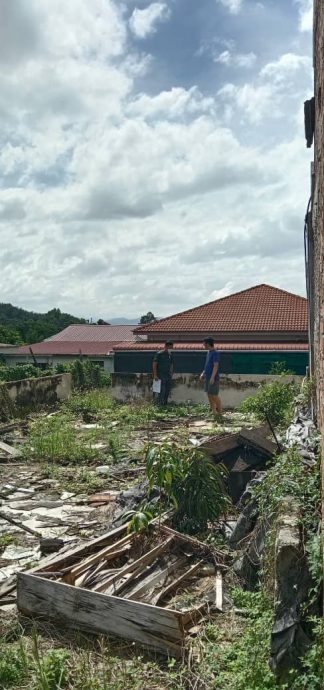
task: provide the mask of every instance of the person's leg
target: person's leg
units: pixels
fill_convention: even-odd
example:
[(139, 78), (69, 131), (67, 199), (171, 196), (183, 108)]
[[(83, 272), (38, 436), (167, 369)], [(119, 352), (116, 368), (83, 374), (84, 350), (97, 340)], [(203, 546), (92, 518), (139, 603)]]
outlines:
[(172, 381), (171, 379), (167, 379), (165, 382), (165, 400), (164, 404), (167, 405), (168, 403), (168, 399), (170, 395), (171, 391)]
[(166, 403), (164, 402), (165, 396), (165, 382), (162, 378), (161, 381), (161, 389), (159, 395), (158, 402), (159, 406), (162, 406)]
[(217, 400), (217, 396), (211, 395), (209, 395), (210, 402), (211, 408), (212, 413), (216, 416), (218, 416)]
[(217, 395), (216, 397), (215, 395), (216, 405), (217, 411), (220, 416), (222, 413), (222, 405), (221, 400), (219, 395)]
[(210, 411), (213, 411), (212, 396), (209, 394), (207, 394), (208, 401), (209, 403)]

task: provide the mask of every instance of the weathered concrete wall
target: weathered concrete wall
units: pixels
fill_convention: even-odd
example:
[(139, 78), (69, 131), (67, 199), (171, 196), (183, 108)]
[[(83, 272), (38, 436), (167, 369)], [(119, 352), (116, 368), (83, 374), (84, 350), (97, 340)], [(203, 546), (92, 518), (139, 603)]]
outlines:
[(6, 390), (11, 402), (22, 407), (36, 405), (48, 405), (68, 399), (71, 393), (72, 384), (71, 383), (71, 375), (66, 373), (58, 375), (39, 378), (24, 379), (17, 381), (2, 383), (1, 387)]
[[(238, 406), (245, 398), (256, 394), (258, 388), (261, 383), (266, 383), (277, 378), (276, 376), (264, 375), (235, 375), (220, 375), (220, 395), (224, 409), (232, 409)], [(135, 399), (141, 399), (152, 400), (152, 379), (151, 375), (145, 374), (112, 374), (112, 395), (116, 400), (123, 401)], [(183, 374), (174, 376), (172, 393), (170, 400), (178, 404), (187, 402), (200, 403), (206, 403), (206, 396), (203, 385), (198, 376), (189, 374)], [(292, 379), (301, 382), (302, 378), (297, 376)]]

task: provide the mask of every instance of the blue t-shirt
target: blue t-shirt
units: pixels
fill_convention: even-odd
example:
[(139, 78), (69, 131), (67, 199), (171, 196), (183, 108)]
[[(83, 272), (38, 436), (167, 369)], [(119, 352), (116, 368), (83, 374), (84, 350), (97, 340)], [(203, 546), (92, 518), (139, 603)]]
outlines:
[[(218, 350), (213, 349), (213, 350), (208, 351), (206, 358), (204, 371), (206, 379), (208, 380), (211, 378), (213, 370), (214, 364), (219, 363), (220, 359)], [(217, 372), (215, 379), (217, 381), (219, 377), (219, 366)]]

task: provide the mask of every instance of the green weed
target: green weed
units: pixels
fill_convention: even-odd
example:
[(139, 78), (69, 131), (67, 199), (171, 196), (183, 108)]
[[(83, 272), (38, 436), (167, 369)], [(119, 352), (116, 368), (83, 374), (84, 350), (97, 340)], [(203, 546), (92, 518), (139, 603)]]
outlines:
[(27, 678), (28, 674), (28, 664), (26, 654), (22, 642), (18, 648), (8, 645), (0, 644), (0, 688), (4, 690), (7, 688), (15, 687)]
[(298, 391), (296, 385), (292, 382), (287, 382), (284, 377), (269, 383), (261, 386), (255, 396), (248, 397), (240, 405), (240, 411), (245, 414), (254, 414), (256, 418), (263, 422), (269, 421), (275, 426), (288, 426), (292, 418), (293, 414), (294, 399)]
[(70, 655), (66, 650), (51, 650), (46, 654), (42, 654), (40, 650), (39, 641), (36, 631), (33, 631), (32, 644), (32, 653), (35, 669), (35, 681), (34, 690), (62, 690), (67, 687), (68, 683), (69, 671), (67, 663)]
[(65, 414), (58, 414), (53, 416), (44, 418), (37, 419), (31, 426), (27, 442), (24, 446), (24, 454), (27, 459), (35, 459), (55, 462), (68, 463), (85, 462), (100, 458), (100, 453), (97, 448), (93, 448), (93, 440), (91, 436), (79, 436), (69, 416)]

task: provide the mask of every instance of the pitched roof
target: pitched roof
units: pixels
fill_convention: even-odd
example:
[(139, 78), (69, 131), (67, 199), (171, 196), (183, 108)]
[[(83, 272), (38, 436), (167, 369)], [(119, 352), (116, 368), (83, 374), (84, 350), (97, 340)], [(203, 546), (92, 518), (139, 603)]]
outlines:
[[(100, 342), (78, 341), (73, 342), (55, 341), (48, 341), (22, 346), (16, 349), (14, 354), (21, 355), (30, 355), (30, 347), (35, 356), (40, 355), (54, 356), (57, 355), (74, 355), (103, 356), (107, 355), (112, 352), (118, 341), (107, 342), (105, 341)], [(124, 345), (128, 344), (126, 341)]]
[(139, 326), (133, 333), (137, 334), (174, 332), (189, 333), (212, 333), (283, 332), (307, 332), (308, 319), (306, 298), (293, 294), (281, 289), (264, 284), (261, 284), (234, 294), (182, 312), (161, 320), (154, 324)]
[[(308, 343), (253, 343), (246, 342), (238, 343), (226, 343), (218, 343), (216, 346), (218, 350), (227, 352), (234, 351), (282, 351), (286, 352), (295, 351), (308, 351), (309, 348)], [(114, 348), (114, 352), (127, 351), (145, 351), (154, 352), (164, 347), (164, 343), (152, 342), (138, 342), (126, 343), (118, 343)], [(199, 342), (180, 342), (173, 345), (173, 350), (178, 351), (199, 351), (204, 350), (203, 344)]]
[(85, 324), (72, 324), (60, 332), (46, 340), (46, 342), (60, 341), (69, 342), (74, 342), (78, 341), (83, 343), (88, 342), (108, 342), (131, 341), (136, 339), (132, 332), (136, 327), (136, 325), (107, 325)]

